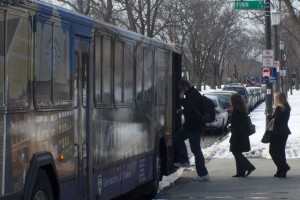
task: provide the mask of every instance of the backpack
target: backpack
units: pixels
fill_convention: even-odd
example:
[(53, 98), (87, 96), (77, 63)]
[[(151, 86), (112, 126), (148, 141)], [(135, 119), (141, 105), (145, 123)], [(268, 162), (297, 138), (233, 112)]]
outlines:
[(205, 123), (210, 123), (215, 121), (216, 114), (215, 113), (215, 105), (213, 101), (209, 98), (203, 95), (202, 94), (203, 100), (203, 108), (204, 114), (203, 118)]
[(256, 126), (253, 124), (252, 123), (250, 118), (251, 117), (247, 115), (246, 117), (247, 129), (247, 135), (249, 136), (255, 133), (256, 131)]

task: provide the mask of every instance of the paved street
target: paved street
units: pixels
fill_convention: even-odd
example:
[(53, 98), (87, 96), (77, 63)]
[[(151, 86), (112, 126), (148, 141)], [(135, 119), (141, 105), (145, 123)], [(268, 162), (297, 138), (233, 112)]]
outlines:
[(249, 159), (255, 165), (256, 169), (249, 177), (241, 178), (234, 178), (231, 176), (235, 174), (235, 163), (234, 159), (213, 159), (208, 162), (207, 166), (211, 179), (208, 181), (196, 182), (192, 180), (196, 174), (192, 171), (184, 171), (180, 178), (176, 180), (174, 185), (158, 194), (155, 199), (177, 200), (188, 199), (299, 199), (300, 195), (300, 159), (288, 159), (288, 162), (291, 167), (287, 178), (278, 178), (272, 177), (276, 170), (272, 160), (268, 159)]

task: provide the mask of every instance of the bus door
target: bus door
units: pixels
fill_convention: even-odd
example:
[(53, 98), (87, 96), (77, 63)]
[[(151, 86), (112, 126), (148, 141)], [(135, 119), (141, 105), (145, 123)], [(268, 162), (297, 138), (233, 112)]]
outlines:
[(88, 89), (87, 91), (88, 81), (87, 77), (88, 75), (88, 69), (90, 53), (89, 51), (90, 47), (90, 39), (85, 37), (76, 36), (75, 53), (75, 72), (74, 96), (75, 114), (76, 118), (75, 123), (75, 146), (77, 162), (77, 177), (75, 185), (75, 190), (77, 193), (77, 199), (88, 199), (88, 185), (88, 168), (87, 170), (88, 154), (87, 132), (88, 103)]

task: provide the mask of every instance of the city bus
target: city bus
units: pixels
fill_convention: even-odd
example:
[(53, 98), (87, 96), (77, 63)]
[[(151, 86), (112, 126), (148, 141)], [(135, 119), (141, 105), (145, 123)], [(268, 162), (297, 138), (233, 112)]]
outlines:
[(171, 174), (176, 170), (173, 166), (174, 158), (174, 150), (172, 136), (179, 127), (180, 120), (175, 111), (178, 106), (178, 97), (177, 85), (181, 75), (181, 55), (174, 46), (91, 18), (60, 7), (39, 1), (17, 0), (0, 0), (0, 199), (51, 200), (75, 200), (112, 199), (133, 192), (142, 195), (143, 199), (150, 199), (155, 196), (162, 176)]

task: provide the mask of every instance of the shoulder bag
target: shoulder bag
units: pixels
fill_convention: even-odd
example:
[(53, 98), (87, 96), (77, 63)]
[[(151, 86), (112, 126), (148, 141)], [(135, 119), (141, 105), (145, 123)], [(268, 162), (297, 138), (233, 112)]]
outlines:
[(269, 123), (265, 132), (262, 139), (261, 140), (262, 143), (269, 143), (273, 132), (274, 120), (273, 118)]

